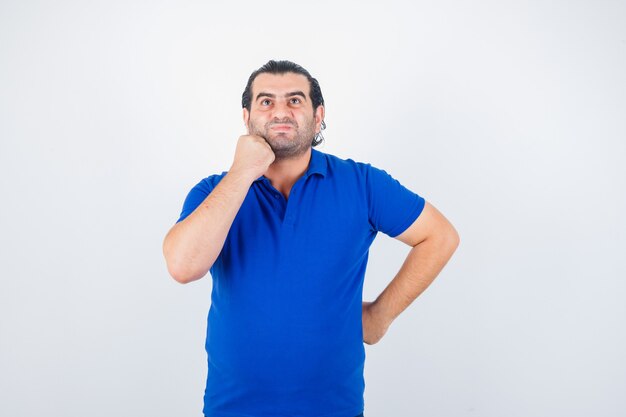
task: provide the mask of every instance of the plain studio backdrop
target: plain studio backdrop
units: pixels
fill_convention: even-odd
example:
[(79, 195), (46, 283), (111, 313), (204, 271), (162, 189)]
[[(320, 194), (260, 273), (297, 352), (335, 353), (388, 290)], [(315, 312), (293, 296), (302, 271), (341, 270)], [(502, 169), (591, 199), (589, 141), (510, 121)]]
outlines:
[[(379, 344), (366, 346), (365, 416), (431, 417), (622, 416), (626, 414), (626, 250), (626, 4), (622, 1), (259, 2), (143, 1), (42, 2), (0, 1), (0, 178), (2, 202), (0, 226), (0, 415), (10, 417), (200, 416), (206, 374), (205, 333), (212, 277), (186, 285), (178, 284), (168, 275), (162, 253), (162, 239), (178, 217), (186, 194), (201, 178), (230, 168), (238, 136), (246, 132), (241, 118), (241, 94), (250, 73), (270, 59), (289, 59), (306, 67), (320, 82), (327, 106), (325, 142), (318, 150), (378, 166), (435, 205), (451, 220), (461, 235), (460, 248), (439, 277), (393, 324)], [(371, 247), (363, 298), (372, 301), (397, 273), (410, 247), (381, 233)]]

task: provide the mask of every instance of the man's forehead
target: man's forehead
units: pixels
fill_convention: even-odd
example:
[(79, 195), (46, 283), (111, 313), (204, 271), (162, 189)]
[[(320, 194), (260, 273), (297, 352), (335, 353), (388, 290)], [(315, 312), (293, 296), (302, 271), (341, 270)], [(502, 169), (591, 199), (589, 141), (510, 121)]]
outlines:
[(261, 91), (268, 93), (280, 94), (293, 91), (302, 91), (310, 97), (310, 88), (308, 80), (305, 75), (289, 72), (281, 74), (261, 73), (253, 80), (252, 88), (253, 98)]

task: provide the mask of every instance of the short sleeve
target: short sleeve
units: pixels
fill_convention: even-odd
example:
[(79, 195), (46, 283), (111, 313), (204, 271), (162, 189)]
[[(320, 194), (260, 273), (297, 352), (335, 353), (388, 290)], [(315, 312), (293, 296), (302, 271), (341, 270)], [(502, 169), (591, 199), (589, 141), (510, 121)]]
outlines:
[(203, 179), (194, 186), (189, 192), (184, 202), (179, 219), (175, 222), (178, 223), (183, 220), (193, 212), (206, 198), (219, 182), (223, 175), (219, 175), (215, 174)]
[(425, 199), (404, 186), (384, 170), (374, 167), (370, 164), (365, 164), (367, 176), (367, 195), (369, 222), (373, 230), (382, 232), (391, 237), (395, 237), (405, 231), (420, 215), (425, 205)]

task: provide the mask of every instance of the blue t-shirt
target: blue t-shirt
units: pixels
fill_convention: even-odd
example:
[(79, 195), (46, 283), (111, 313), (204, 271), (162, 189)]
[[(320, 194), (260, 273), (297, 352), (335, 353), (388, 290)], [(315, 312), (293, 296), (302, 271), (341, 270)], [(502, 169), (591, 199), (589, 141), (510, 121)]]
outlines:
[[(206, 340), (208, 371), (204, 400), (204, 415), (210, 417), (352, 417), (363, 412), (365, 382), (363, 376), (365, 357), (362, 329), (362, 290), (369, 249), (379, 230), (393, 238), (408, 228), (422, 212), (426, 200), (405, 187), (385, 171), (368, 164), (338, 157), (312, 148), (309, 167), (293, 186), (287, 200), (263, 175), (253, 182), (233, 222), (220, 253), (210, 270), (213, 282)], [(227, 173), (223, 172), (203, 179), (189, 192), (178, 221), (182, 221), (197, 208)]]

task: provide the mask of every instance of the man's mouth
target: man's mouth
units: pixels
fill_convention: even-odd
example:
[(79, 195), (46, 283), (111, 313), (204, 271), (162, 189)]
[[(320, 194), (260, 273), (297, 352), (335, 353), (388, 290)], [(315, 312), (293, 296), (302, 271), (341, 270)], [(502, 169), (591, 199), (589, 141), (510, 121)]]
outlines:
[(271, 128), (271, 129), (283, 131), (286, 130), (293, 129), (293, 126), (289, 124), (275, 124), (269, 127)]

